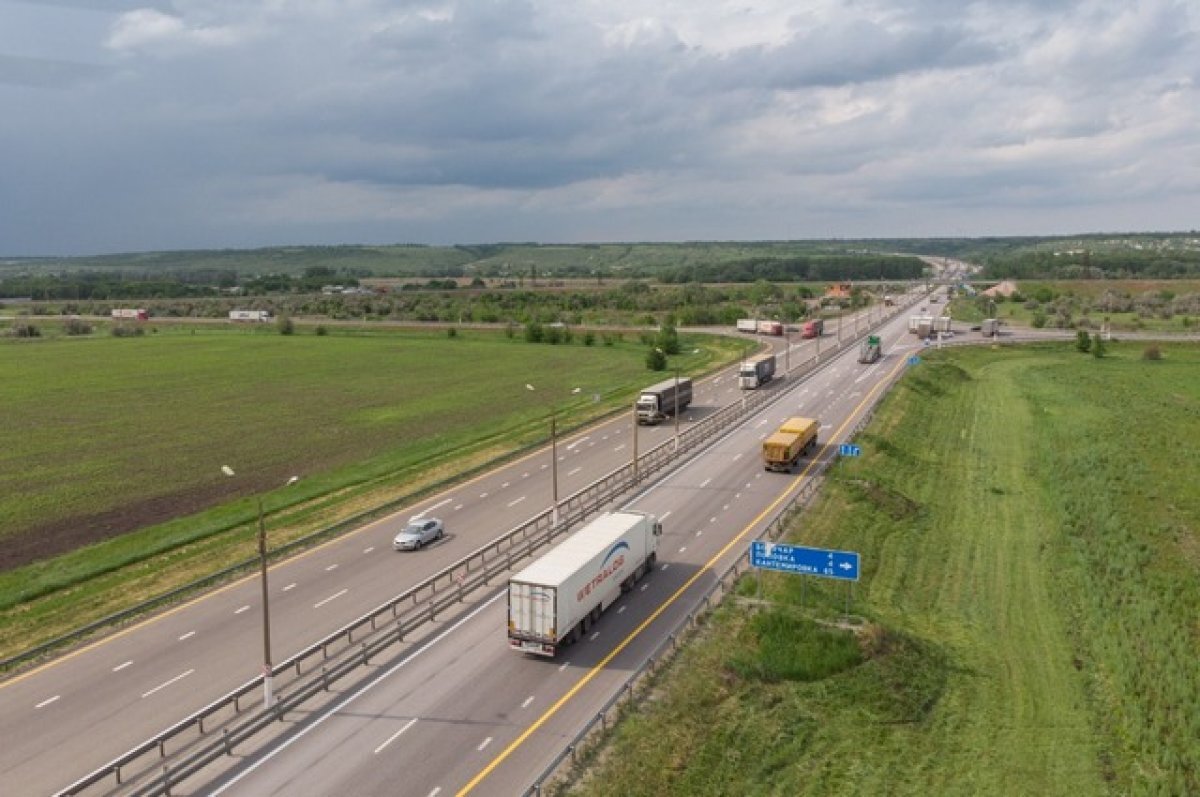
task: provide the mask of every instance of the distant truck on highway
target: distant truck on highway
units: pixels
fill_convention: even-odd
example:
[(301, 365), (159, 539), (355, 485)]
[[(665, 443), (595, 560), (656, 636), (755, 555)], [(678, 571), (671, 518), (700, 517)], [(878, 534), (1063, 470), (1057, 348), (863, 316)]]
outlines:
[(789, 419), (775, 432), (763, 441), (762, 450), (765, 470), (781, 472), (790, 472), (800, 458), (811, 451), (816, 445), (820, 425), (818, 420), (800, 417), (794, 417)]
[(661, 523), (653, 514), (623, 511), (604, 514), (594, 519), (537, 560), (510, 578), (508, 588), (508, 640), (511, 649), (552, 658), (563, 646), (579, 639), (611, 604), (654, 567), (658, 543), (662, 532)]
[(755, 319), (737, 319), (736, 324), (736, 330), (739, 332), (754, 334), (758, 332), (758, 321)]
[(908, 323), (908, 331), (916, 335), (921, 338), (929, 337), (933, 330), (934, 318), (930, 315), (914, 315), (909, 318)]
[(823, 319), (813, 319), (805, 322), (802, 326), (802, 338), (809, 339), (820, 337), (823, 333), (824, 325)]
[(999, 328), (999, 321), (996, 319), (984, 319), (981, 324), (980, 331), (985, 336), (992, 336), (998, 334)]
[(229, 312), (229, 320), (236, 322), (270, 322), (272, 318), (271, 312), (264, 310), (233, 310)]
[(651, 386), (641, 391), (636, 403), (637, 424), (648, 425), (657, 424), (678, 412), (682, 412), (690, 403), (692, 398), (692, 381), (688, 376), (670, 379)]
[(739, 370), (738, 382), (741, 389), (755, 389), (767, 383), (773, 378), (776, 368), (776, 355), (772, 353), (759, 355), (742, 363)]
[(111, 316), (113, 319), (126, 320), (148, 320), (149, 316), (148, 310), (139, 308), (137, 309), (123, 309), (111, 309)]
[(879, 336), (873, 335), (869, 335), (861, 344), (858, 362), (866, 364), (873, 363), (879, 360), (881, 353), (881, 340)]
[(762, 320), (758, 322), (758, 334), (774, 336), (782, 336), (784, 331), (782, 322), (776, 321)]

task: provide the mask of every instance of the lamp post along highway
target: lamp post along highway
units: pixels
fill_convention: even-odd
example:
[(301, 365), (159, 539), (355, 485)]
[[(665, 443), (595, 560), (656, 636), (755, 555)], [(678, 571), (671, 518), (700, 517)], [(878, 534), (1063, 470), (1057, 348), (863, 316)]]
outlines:
[(267, 556), (266, 535), (262, 500), (260, 496), (257, 502), (258, 510), (258, 544), (260, 560), (261, 584), (263, 612), (263, 635), (264, 655), (263, 672), (264, 694), (264, 707), (269, 708), (274, 705), (273, 670), (270, 639), (268, 571)]
[[(269, 611), (268, 556), (264, 511), (262, 497), (257, 497), (258, 546), (260, 565), (260, 575), (263, 611), (263, 663), (264, 709), (274, 706), (273, 673)], [(227, 476), (232, 477), (236, 475), (232, 468), (226, 465), (221, 467), (221, 471)], [(299, 476), (293, 476), (287, 481), (285, 487), (298, 482)]]
[(674, 450), (678, 452), (679, 444), (679, 370), (677, 366), (674, 370)]
[[(555, 404), (551, 403), (550, 410), (550, 432), (552, 476), (552, 525), (558, 526), (560, 517), (559, 508), (557, 468), (557, 427), (556, 420), (557, 408)], [(526, 382), (525, 388), (531, 392), (536, 392), (536, 387)], [(582, 388), (576, 387), (571, 390), (572, 395), (580, 393)]]
[(635, 485), (639, 482), (638, 451), (638, 405), (636, 399), (634, 400), (632, 416), (633, 424), (632, 463), (633, 481)]

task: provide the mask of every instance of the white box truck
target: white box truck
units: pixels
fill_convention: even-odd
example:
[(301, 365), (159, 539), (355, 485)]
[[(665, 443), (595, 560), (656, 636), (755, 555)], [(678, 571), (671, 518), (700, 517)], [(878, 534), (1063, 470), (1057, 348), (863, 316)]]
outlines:
[(758, 321), (755, 319), (736, 319), (736, 330), (739, 332), (751, 333), (752, 334), (756, 333), (758, 329)]
[(273, 320), (270, 312), (265, 310), (233, 310), (229, 312), (229, 320), (235, 322), (253, 322), (266, 323)]
[(508, 592), (508, 636), (510, 649), (551, 657), (563, 646), (579, 639), (611, 604), (654, 566), (662, 526), (654, 515), (640, 512), (620, 511), (605, 514), (595, 518), (537, 560), (510, 578)]

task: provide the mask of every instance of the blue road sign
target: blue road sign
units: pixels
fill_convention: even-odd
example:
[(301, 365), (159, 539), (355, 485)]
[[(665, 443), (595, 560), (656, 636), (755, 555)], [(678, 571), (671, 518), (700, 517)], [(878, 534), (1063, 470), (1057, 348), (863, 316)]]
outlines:
[(908, 358), (908, 365), (918, 365), (921, 361), (921, 357), (913, 355)]
[(753, 541), (751, 548), (751, 565), (760, 568), (846, 580), (858, 581), (859, 576), (859, 553), (839, 551), (771, 543), (763, 541)]
[(861, 456), (861, 448), (856, 445), (843, 443), (839, 445), (839, 455), (841, 456), (856, 457)]

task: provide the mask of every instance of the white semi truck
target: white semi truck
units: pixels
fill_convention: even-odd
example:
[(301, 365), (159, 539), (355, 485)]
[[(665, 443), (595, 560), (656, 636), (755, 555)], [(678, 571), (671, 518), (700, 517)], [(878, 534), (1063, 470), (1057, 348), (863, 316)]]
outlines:
[(684, 410), (692, 401), (692, 380), (687, 377), (671, 378), (642, 390), (636, 402), (636, 416), (638, 424), (654, 425)]
[(772, 353), (759, 355), (743, 362), (739, 369), (738, 381), (740, 389), (755, 389), (767, 383), (773, 378), (776, 368), (776, 355)]
[(611, 604), (654, 567), (662, 527), (655, 515), (630, 510), (604, 514), (595, 518), (537, 560), (510, 578), (508, 590), (508, 638), (510, 649), (552, 657), (565, 645), (578, 640)]

